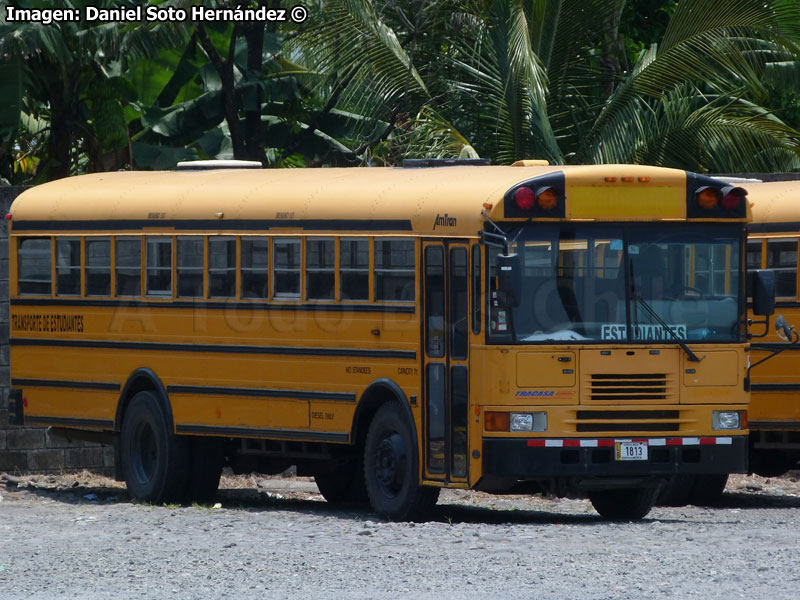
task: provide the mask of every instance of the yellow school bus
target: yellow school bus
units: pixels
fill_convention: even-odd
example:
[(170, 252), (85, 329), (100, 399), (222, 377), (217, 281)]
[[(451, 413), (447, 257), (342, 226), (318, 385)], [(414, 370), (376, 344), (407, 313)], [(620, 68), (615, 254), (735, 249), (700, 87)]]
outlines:
[(222, 466), (274, 474), (296, 464), (299, 473), (313, 475), (325, 499), (334, 502), (368, 500), (375, 512), (393, 519), (415, 518), (435, 503), (441, 488), (470, 488), (498, 493), (542, 492), (588, 498), (606, 518), (642, 518), (650, 509), (661, 481), (678, 474), (723, 474), (747, 471), (747, 366), (743, 250), (748, 210), (744, 189), (686, 171), (632, 165), (550, 166), (539, 160), (503, 167), (452, 161), (407, 161), (405, 168), (239, 169), (192, 163), (174, 172), (120, 172), (78, 176), (41, 185), (18, 196), (9, 213), (11, 412), (16, 421), (114, 443), (118, 474), (134, 497), (154, 502), (207, 499), (215, 493)]
[[(800, 456), (800, 375), (797, 371), (800, 345), (787, 343), (794, 336), (776, 329), (768, 332), (768, 336), (753, 341), (752, 353), (750, 426), (751, 432), (750, 467), (753, 472), (765, 476), (778, 476), (797, 466)], [(776, 306), (790, 324), (800, 324), (800, 300), (798, 296), (797, 271), (798, 243), (800, 239), (800, 181), (745, 183), (752, 204), (753, 222), (750, 226), (746, 252), (746, 264), (749, 270), (767, 268), (775, 271), (776, 289)]]

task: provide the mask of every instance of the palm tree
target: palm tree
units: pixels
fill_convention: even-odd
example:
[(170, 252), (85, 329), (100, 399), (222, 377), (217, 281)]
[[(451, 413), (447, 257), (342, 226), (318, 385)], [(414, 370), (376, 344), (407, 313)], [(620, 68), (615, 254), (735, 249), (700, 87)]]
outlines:
[[(624, 70), (619, 28), (625, 0), (467, 0), (456, 3), (337, 0), (325, 2), (320, 23), (298, 40), (314, 50), (314, 66), (339, 77), (327, 79), (322, 89), (343, 102), (391, 123), (393, 115), (404, 111), (416, 115), (404, 130), (392, 132), (394, 141), (410, 156), (452, 156), (475, 151), (503, 164), (521, 158), (544, 158), (554, 163), (643, 162), (699, 170), (768, 170), (798, 168), (799, 135), (765, 108), (765, 82), (794, 87), (799, 79), (800, 6), (784, 0), (684, 0), (677, 4), (660, 42), (642, 50), (631, 70)], [(405, 14), (423, 14), (421, 22), (395, 16)], [(447, 6), (446, 11), (436, 12), (431, 5)]]
[[(0, 70), (14, 75), (0, 90), (6, 109), (0, 116), (0, 131), (6, 135), (6, 149), (16, 133), (16, 126), (22, 113), (47, 120), (46, 141), (42, 144), (38, 178), (46, 180), (67, 176), (82, 155), (98, 168), (105, 154), (112, 153), (114, 166), (119, 166), (121, 149), (128, 145), (128, 136), (122, 103), (135, 93), (120, 75), (126, 60), (155, 53), (159, 48), (183, 42), (184, 35), (181, 27), (175, 25), (66, 22), (44, 25), (36, 23), (6, 23), (0, 22)], [(59, 6), (83, 10), (89, 4), (102, 8), (118, 7), (121, 3), (113, 0), (88, 1), (82, 0), (63, 0)], [(51, 7), (52, 3), (25, 0), (16, 3), (19, 8)]]

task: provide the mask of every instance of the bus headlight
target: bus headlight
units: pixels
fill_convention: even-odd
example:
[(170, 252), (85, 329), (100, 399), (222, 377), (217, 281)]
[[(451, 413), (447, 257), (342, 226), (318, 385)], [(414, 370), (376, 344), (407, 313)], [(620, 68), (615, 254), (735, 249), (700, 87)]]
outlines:
[(519, 413), (512, 412), (510, 415), (510, 432), (540, 432), (547, 430), (547, 412)]
[(734, 430), (742, 428), (742, 418), (739, 411), (712, 411), (712, 426), (714, 430)]

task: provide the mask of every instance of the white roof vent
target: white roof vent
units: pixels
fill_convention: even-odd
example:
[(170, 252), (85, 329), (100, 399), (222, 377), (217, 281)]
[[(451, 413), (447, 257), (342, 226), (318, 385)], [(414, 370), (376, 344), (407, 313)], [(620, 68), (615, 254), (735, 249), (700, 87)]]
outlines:
[(262, 163), (258, 161), (234, 160), (198, 160), (194, 161), (182, 161), (177, 163), (177, 170), (202, 170), (225, 169), (262, 169)]

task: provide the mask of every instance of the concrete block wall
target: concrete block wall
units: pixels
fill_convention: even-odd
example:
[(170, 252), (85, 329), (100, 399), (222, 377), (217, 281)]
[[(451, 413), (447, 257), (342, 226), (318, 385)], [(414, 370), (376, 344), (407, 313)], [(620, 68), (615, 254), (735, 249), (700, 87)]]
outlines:
[[(4, 217), (0, 226), (0, 472), (19, 473), (58, 473), (64, 471), (76, 471), (85, 469), (106, 474), (113, 474), (113, 447), (85, 442), (73, 442), (49, 435), (45, 428), (22, 428), (9, 425), (8, 413), (9, 369), (9, 353), (8, 231)], [(25, 188), (0, 186), (0, 218), (6, 214), (13, 200)]]

